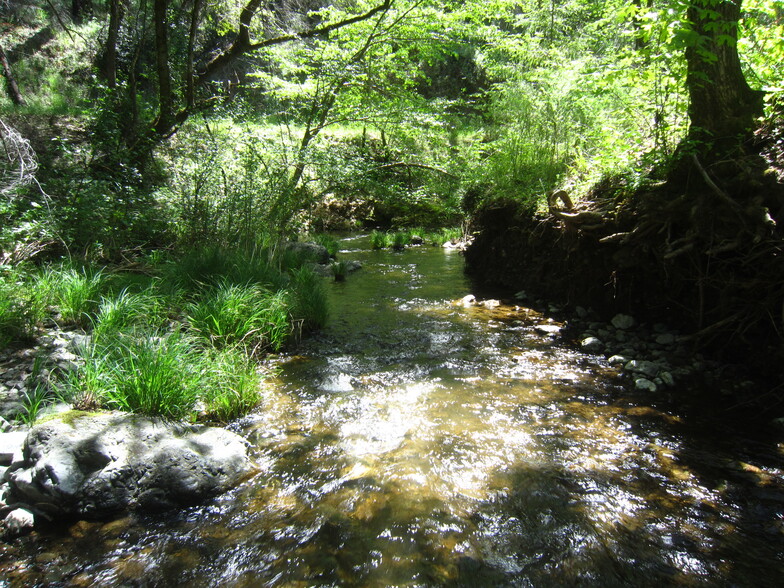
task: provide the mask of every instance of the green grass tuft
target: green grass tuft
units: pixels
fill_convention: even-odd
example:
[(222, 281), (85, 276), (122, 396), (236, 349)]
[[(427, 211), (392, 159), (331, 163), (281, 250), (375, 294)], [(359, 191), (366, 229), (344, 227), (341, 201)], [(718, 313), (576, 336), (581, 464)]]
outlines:
[(192, 331), (219, 349), (235, 345), (242, 345), (252, 354), (266, 349), (279, 350), (289, 334), (288, 307), (284, 293), (272, 293), (257, 286), (239, 285), (224, 282), (215, 287), (205, 290), (197, 300), (189, 304), (186, 311), (188, 322)]

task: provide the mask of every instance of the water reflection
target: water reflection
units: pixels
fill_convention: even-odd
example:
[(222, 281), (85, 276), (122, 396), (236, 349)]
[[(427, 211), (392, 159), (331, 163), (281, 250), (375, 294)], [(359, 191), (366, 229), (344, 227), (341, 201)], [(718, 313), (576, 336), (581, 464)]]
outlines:
[(458, 255), (428, 248), (397, 253), (369, 251), (366, 240), (346, 240), (344, 257), (362, 260), (366, 269), (331, 289), (335, 316), (330, 326), (281, 364), (279, 380), (268, 393), (260, 410), (237, 427), (249, 438), (260, 472), (256, 478), (209, 505), (163, 516), (133, 516), (106, 523), (83, 522), (6, 547), (1, 566), (8, 584), (128, 584), (216, 586), (433, 586), (479, 586), (778, 585), (784, 557), (784, 495), (781, 482), (781, 455), (764, 439), (740, 438), (727, 430), (698, 431), (678, 417), (648, 406), (646, 398), (630, 397), (603, 361), (559, 345), (541, 324), (558, 325), (529, 309), (506, 306), (488, 308), (451, 303), (470, 293)]

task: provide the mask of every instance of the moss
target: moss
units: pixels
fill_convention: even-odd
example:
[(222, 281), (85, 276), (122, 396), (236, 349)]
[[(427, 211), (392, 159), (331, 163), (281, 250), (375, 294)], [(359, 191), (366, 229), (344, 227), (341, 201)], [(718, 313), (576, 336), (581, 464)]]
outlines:
[(82, 418), (89, 418), (101, 415), (106, 414), (106, 411), (100, 411), (92, 412), (80, 410), (71, 410), (64, 412), (45, 416), (34, 423), (38, 425), (55, 420), (59, 420), (73, 428), (76, 421)]

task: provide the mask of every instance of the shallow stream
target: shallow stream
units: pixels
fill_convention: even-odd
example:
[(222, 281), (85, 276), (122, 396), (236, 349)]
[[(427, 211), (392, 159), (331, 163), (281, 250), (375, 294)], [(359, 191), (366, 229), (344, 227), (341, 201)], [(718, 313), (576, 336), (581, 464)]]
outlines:
[(260, 473), (232, 492), (207, 505), (164, 515), (124, 517), (107, 523), (81, 522), (0, 547), (0, 585), (301, 586), (653, 586), (659, 585), (780, 586), (784, 569), (784, 444), (761, 433), (740, 435), (719, 423), (699, 424), (652, 406), (649, 397), (630, 392), (602, 358), (578, 352), (533, 328), (551, 320), (529, 309), (506, 305), (489, 308), (454, 303), (471, 291), (459, 252), (421, 247), (399, 252), (370, 250), (367, 237), (343, 240), (341, 259), (362, 261), (364, 268), (344, 282), (329, 285), (334, 315), (329, 326), (282, 362), (279, 375), (258, 411), (235, 428), (250, 440)]

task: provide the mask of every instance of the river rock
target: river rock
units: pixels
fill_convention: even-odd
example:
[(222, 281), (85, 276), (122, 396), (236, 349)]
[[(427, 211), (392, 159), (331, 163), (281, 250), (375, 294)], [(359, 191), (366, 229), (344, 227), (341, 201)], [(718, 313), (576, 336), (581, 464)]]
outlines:
[(617, 314), (611, 319), (611, 323), (616, 329), (625, 330), (632, 328), (636, 323), (635, 319), (629, 315), (621, 314)]
[(619, 365), (617, 364), (625, 365), (630, 361), (628, 357), (621, 355), (615, 355), (611, 356), (608, 360), (609, 365)]
[(356, 260), (350, 260), (345, 262), (346, 271), (349, 273), (352, 273), (359, 270), (363, 267), (361, 262)]
[(539, 324), (534, 327), (535, 331), (541, 334), (548, 335), (558, 335), (561, 331), (561, 327), (557, 325), (545, 324)]
[(655, 340), (657, 344), (662, 345), (671, 345), (677, 340), (674, 334), (668, 333), (664, 333), (656, 336)]
[(96, 517), (127, 509), (154, 510), (196, 503), (225, 491), (239, 483), (252, 469), (246, 450), (246, 443), (241, 437), (224, 429), (204, 426), (188, 426), (135, 415), (112, 413), (72, 415), (70, 419), (56, 419), (32, 428), (26, 438), (22, 461), (12, 465), (6, 476), (16, 501), (35, 505), (37, 509), (55, 514), (91, 516)]
[(314, 262), (320, 264), (328, 264), (330, 260), (329, 252), (324, 246), (311, 242), (290, 242), (285, 245), (286, 252), (301, 257), (301, 259)]
[(662, 368), (657, 364), (649, 361), (639, 360), (630, 360), (624, 367), (625, 370), (630, 372), (642, 374), (650, 378), (656, 377)]
[(0, 525), (0, 532), (4, 537), (11, 538), (27, 533), (33, 529), (35, 522), (35, 518), (33, 513), (23, 508), (16, 508), (7, 514)]
[(597, 352), (602, 351), (604, 346), (601, 340), (596, 337), (589, 336), (585, 338), (581, 341), (581, 346), (585, 351), (592, 352)]
[(635, 387), (639, 390), (654, 392), (657, 390), (656, 384), (650, 380), (646, 378), (637, 378), (635, 381)]

